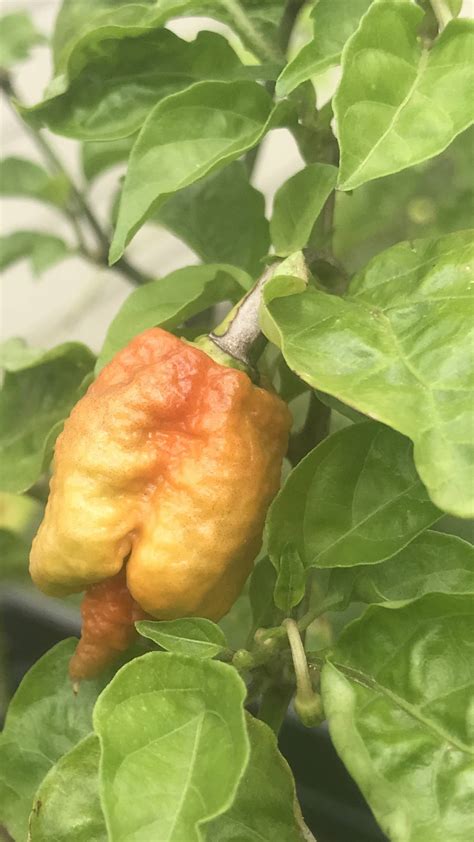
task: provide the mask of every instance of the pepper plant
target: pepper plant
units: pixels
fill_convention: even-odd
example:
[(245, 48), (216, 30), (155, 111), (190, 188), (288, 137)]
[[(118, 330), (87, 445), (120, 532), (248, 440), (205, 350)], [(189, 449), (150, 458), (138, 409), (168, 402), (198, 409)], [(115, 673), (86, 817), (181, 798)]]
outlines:
[[(283, 483), (267, 513), (262, 549), (242, 595), (219, 624), (204, 616), (150, 617), (136, 621), (136, 645), (97, 676), (72, 687), (67, 669), (77, 641), (63, 640), (33, 666), (12, 698), (0, 743), (0, 825), (15, 842), (139, 842), (295, 842), (314, 839), (301, 814), (291, 772), (276, 743), (285, 715), (297, 716), (308, 727), (326, 722), (334, 747), (392, 842), (467, 842), (473, 822), (473, 739), (474, 555), (466, 530), (474, 511), (471, 317), (472, 263), (473, 27), (456, 0), (320, 0), (314, 3), (273, 0), (63, 0), (50, 42), (54, 73), (41, 102), (25, 105), (15, 90), (15, 65), (44, 39), (24, 12), (3, 17), (0, 38), (1, 92), (39, 149), (44, 165), (13, 156), (1, 161), (1, 193), (50, 203), (69, 221), (74, 239), (68, 244), (55, 233), (19, 230), (2, 238), (1, 267), (27, 257), (38, 275), (74, 252), (89, 262), (112, 267), (135, 287), (113, 320), (97, 354), (77, 341), (42, 350), (13, 338), (2, 344), (1, 483), (5, 511), (23, 511), (28, 524), (42, 518), (55, 441), (72, 409), (111, 360), (141, 332), (158, 327), (190, 341), (215, 354), (288, 402), (293, 416)], [(127, 255), (127, 246), (144, 224), (167, 228), (190, 247), (203, 262), (151, 278)], [(282, 127), (292, 134), (302, 156), (301, 169), (277, 189), (270, 213), (252, 180), (263, 140)], [(25, 574), (32, 530), (6, 518), (0, 534), (3, 579)], [(88, 189), (107, 169), (121, 164), (109, 225), (99, 223)], [(81, 182), (70, 176), (50, 142), (50, 132), (77, 140), (82, 166)], [(175, 34), (169, 23), (187, 16), (206, 16), (200, 32), (191, 42)], [(235, 507), (247, 499), (254, 478), (249, 471), (235, 491)], [(81, 506), (63, 515), (79, 519), (92, 504), (85, 489)], [(210, 18), (222, 25), (219, 32), (204, 28)], [(212, 525), (212, 503), (202, 524)]]

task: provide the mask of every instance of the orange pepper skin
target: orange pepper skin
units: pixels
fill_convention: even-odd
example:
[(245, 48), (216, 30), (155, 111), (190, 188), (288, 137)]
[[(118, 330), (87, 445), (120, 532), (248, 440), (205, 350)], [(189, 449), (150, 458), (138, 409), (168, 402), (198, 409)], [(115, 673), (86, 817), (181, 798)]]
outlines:
[(33, 580), (46, 594), (61, 595), (81, 590), (118, 574), (126, 561), (126, 582), (131, 595), (144, 611), (160, 620), (199, 615), (217, 621), (228, 611), (240, 593), (260, 548), (266, 511), (279, 486), (282, 460), (286, 450), (291, 418), (287, 405), (276, 395), (254, 385), (244, 372), (217, 363), (200, 349), (156, 327), (137, 336), (103, 370), (73, 410), (56, 444), (54, 471), (46, 514), (32, 547), (30, 569)]
[(69, 673), (73, 683), (97, 675), (110, 663), (129, 648), (136, 636), (134, 622), (144, 617), (143, 613), (136, 604), (127, 588), (125, 570), (121, 570), (119, 574), (100, 583), (90, 586), (87, 590), (81, 605), (82, 625), (81, 638), (69, 665)]

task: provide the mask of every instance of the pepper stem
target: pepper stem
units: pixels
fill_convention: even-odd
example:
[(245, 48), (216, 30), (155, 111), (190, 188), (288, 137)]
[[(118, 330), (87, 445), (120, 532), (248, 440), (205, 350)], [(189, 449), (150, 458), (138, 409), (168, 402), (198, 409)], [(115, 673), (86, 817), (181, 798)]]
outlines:
[(259, 311), (262, 298), (263, 287), (273, 276), (279, 264), (275, 263), (267, 267), (254, 286), (235, 306), (220, 325), (209, 334), (209, 338), (223, 353), (232, 357), (241, 362), (245, 366), (252, 367), (262, 352), (266, 341), (260, 329), (259, 320)]

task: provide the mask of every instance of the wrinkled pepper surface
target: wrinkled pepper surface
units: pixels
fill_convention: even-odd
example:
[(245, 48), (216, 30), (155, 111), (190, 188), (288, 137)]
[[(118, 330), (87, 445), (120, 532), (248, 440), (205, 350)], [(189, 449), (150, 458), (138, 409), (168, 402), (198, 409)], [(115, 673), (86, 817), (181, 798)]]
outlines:
[(156, 327), (135, 337), (103, 370), (73, 410), (56, 442), (53, 476), (45, 516), (31, 549), (30, 572), (39, 589), (56, 596), (88, 589), (83, 605), (83, 636), (70, 668), (73, 679), (94, 675), (113, 653), (126, 648), (130, 643), (134, 619), (147, 614), (162, 620), (194, 615), (218, 620), (229, 610), (240, 593), (259, 550), (266, 511), (279, 486), (282, 461), (287, 445), (291, 416), (285, 403), (276, 395), (253, 384), (247, 373), (218, 363), (198, 348)]

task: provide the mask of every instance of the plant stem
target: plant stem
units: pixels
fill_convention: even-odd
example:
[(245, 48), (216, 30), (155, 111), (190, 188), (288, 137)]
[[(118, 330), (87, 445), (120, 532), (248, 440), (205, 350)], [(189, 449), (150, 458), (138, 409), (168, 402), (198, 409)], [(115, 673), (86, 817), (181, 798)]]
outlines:
[(440, 33), (450, 21), (452, 17), (450, 10), (445, 0), (430, 0), (431, 5), (435, 16), (438, 22), (439, 29)]
[(302, 642), (299, 629), (295, 620), (288, 618), (282, 623), (286, 631), (292, 654), (297, 686), (297, 691), (300, 696), (305, 697), (310, 697), (313, 693), (312, 684), (307, 662), (305, 650)]
[(219, 0), (220, 5), (225, 9), (234, 26), (235, 30), (246, 44), (252, 49), (258, 59), (262, 61), (281, 61), (281, 55), (257, 28), (247, 14), (245, 10), (237, 0)]
[[(288, 0), (283, 12), (278, 29), (278, 40), (282, 56), (285, 55), (297, 16), (299, 12), (304, 4), (305, 0)], [(249, 179), (251, 177), (255, 168), (260, 149), (260, 144), (255, 147), (245, 154), (244, 159)], [(265, 86), (268, 92), (273, 96), (275, 89), (275, 82), (269, 80)], [(281, 60), (281, 55), (276, 57)]]
[(274, 263), (265, 270), (255, 285), (227, 316), (222, 325), (209, 334), (209, 339), (224, 353), (239, 361), (245, 366), (252, 367), (260, 354), (266, 341), (260, 331), (259, 318), (259, 311), (262, 298), (263, 287), (270, 279), (274, 273), (278, 264)]
[(297, 17), (304, 4), (305, 0), (288, 0), (281, 19), (279, 27), (279, 42), (282, 53), (286, 53), (296, 20)]
[[(65, 211), (77, 238), (78, 251), (84, 257), (97, 265), (108, 268), (108, 253), (110, 245), (109, 240), (82, 193), (77, 187), (57, 154), (39, 129), (31, 125), (21, 118), (13, 104), (13, 100), (19, 100), (10, 77), (6, 74), (0, 78), (0, 87), (3, 91), (10, 107), (41, 153), (46, 164), (53, 173), (62, 175), (68, 183), (72, 202)], [(122, 257), (114, 267), (136, 285), (146, 283), (149, 279)], [(87, 220), (97, 239), (100, 250), (98, 255), (91, 252), (87, 247), (79, 221), (81, 215)]]

